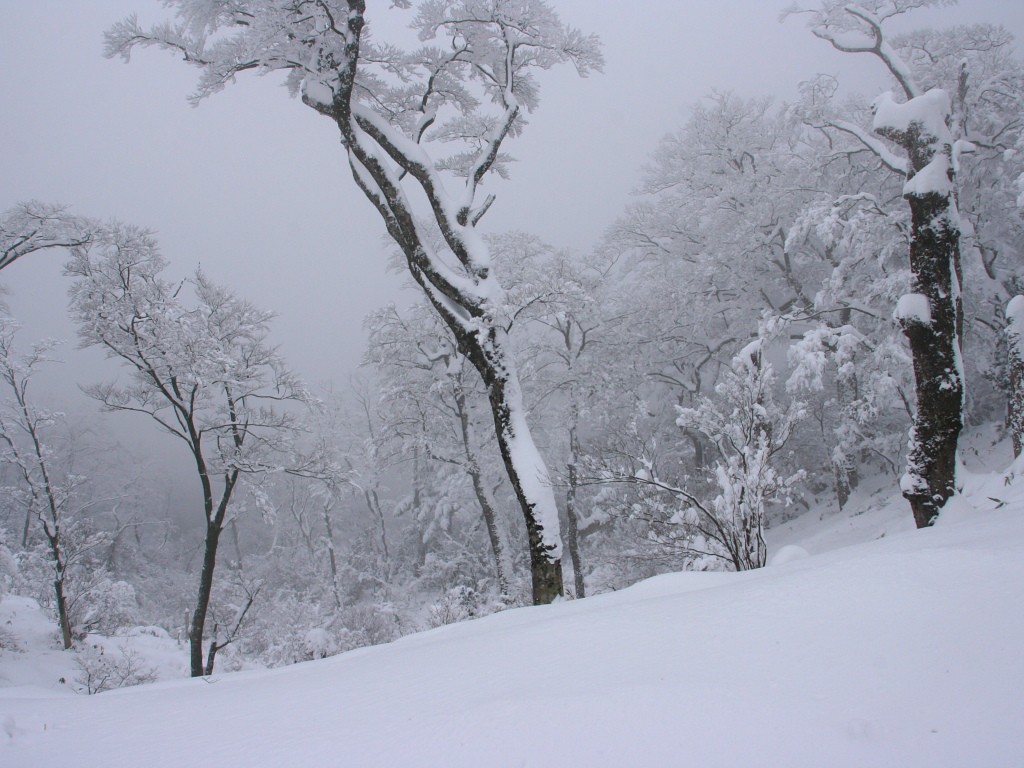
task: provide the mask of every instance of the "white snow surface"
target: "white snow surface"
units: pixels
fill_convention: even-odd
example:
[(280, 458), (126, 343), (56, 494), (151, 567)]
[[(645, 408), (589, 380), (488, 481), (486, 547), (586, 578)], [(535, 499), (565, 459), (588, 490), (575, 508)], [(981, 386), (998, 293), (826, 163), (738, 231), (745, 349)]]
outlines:
[(0, 766), (22, 768), (80, 763), (111, 768), (179, 766), (376, 766), (813, 766), (988, 767), (1024, 765), (1024, 612), (1024, 479), (1024, 463), (1007, 474), (967, 475), (965, 495), (951, 500), (935, 528), (915, 532), (904, 501), (859, 500), (839, 516), (812, 512), (770, 532), (770, 544), (799, 546), (811, 555), (751, 573), (671, 573), (619, 592), (549, 606), (518, 609), (293, 667), (153, 684), (86, 697), (34, 688), (0, 688)]
[(909, 293), (901, 296), (898, 301), (894, 314), (894, 319), (903, 322), (912, 321), (924, 325), (931, 324), (931, 314), (927, 296), (919, 293)]
[(951, 99), (944, 89), (934, 88), (921, 95), (902, 103), (896, 101), (891, 90), (881, 94), (872, 105), (874, 113), (873, 124), (873, 131), (890, 130), (906, 132), (913, 123), (920, 125), (922, 133), (941, 141), (951, 139), (946, 120), (951, 111)]
[(873, 104), (874, 113), (873, 128), (875, 132), (890, 130), (905, 132), (914, 124), (919, 126), (923, 136), (931, 140), (934, 154), (930, 162), (907, 180), (903, 190), (904, 195), (923, 196), (929, 194), (952, 195), (954, 190), (951, 178), (952, 148), (953, 143), (952, 136), (946, 122), (951, 110), (950, 96), (943, 90), (936, 88), (903, 103), (896, 102), (891, 91), (883, 93)]

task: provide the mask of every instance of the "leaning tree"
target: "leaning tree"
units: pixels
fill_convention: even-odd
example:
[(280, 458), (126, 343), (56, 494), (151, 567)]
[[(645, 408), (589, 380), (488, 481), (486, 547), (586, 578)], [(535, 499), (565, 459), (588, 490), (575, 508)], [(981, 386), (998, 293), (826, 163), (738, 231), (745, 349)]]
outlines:
[[(508, 157), (500, 151), (506, 140), (519, 134), (538, 101), (537, 71), (570, 61), (582, 76), (602, 65), (597, 39), (566, 26), (544, 0), (423, 0), (411, 22), (425, 46), (409, 51), (368, 39), (365, 0), (168, 0), (176, 19), (144, 30), (133, 17), (116, 25), (107, 33), (107, 54), (128, 57), (136, 46), (154, 45), (178, 53), (202, 71), (194, 100), (215, 94), (243, 71), (286, 71), (291, 94), (300, 94), (303, 104), (336, 123), (356, 183), (381, 217), (413, 276), (486, 386), (502, 459), (526, 521), (530, 551), (534, 603), (549, 602), (562, 593), (561, 548), (557, 510), (547, 471), (528, 426), (518, 376), (509, 351), (501, 287), (491, 267), (488, 249), (477, 228), (495, 198), (479, 191), (488, 172), (505, 173)], [(410, 9), (411, 0), (394, 0), (393, 6)], [(442, 155), (444, 145), (455, 149)]]

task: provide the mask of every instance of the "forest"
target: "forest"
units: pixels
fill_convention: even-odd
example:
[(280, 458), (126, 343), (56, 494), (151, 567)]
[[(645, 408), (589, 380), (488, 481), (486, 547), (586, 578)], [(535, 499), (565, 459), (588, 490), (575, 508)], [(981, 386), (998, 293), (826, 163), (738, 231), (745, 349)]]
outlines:
[[(517, 141), (543, 119), (545, 78), (564, 71), (596, 83), (615, 63), (582, 18), (562, 18), (558, 0), (309, 0), (169, 0), (160, 22), (108, 19), (103, 52), (140, 70), (159, 56), (189, 74), (194, 104), (214, 103), (259, 74), (278, 82), (272, 109), (331, 128), (325, 164), (354, 197), (337, 207), (331, 227), (369, 221), (386, 243), (378, 252), (333, 254), (405, 282), (400, 301), (379, 304), (356, 330), (335, 324), (333, 306), (317, 307), (323, 325), (364, 345), (356, 374), (324, 384), (291, 364), (275, 330), (278, 310), (259, 306), (236, 285), (161, 247), (163, 233), (82, 200), (38, 200), (7, 184), (18, 201), (0, 213), (0, 594), (32, 598), (51, 619), (87, 693), (151, 682), (159, 675), (132, 649), (103, 655), (99, 638), (155, 636), (179, 653), (181, 676), (289, 666), (519, 607), (591, 599), (667, 573), (753, 571), (774, 560), (771, 530), (808, 516), (827, 522), (868, 497), (896, 496), (908, 528), (929, 529), (964, 490), (964, 445), (987, 468), (1001, 449), (1020, 455), (1024, 439), (1024, 64), (1010, 30), (993, 23), (917, 26), (917, 13), (943, 14), (943, 0), (827, 0), (783, 11), (782, 24), (814, 40), (820, 52), (870, 65), (872, 84), (861, 94), (836, 73), (807, 71), (788, 98), (720, 90), (708, 75), (706, 94), (645, 153), (630, 199), (584, 249), (557, 244), (497, 211), (518, 182)], [(70, 328), (67, 343), (33, 335), (5, 278), (56, 260)], [(45, 381), (56, 375), (74, 385), (92, 410), (80, 413)], [(61, 364), (76, 346), (94, 355), (95, 372)], [(372, 36), (382, 15), (412, 35)], [(119, 429), (145, 438), (120, 446)]]

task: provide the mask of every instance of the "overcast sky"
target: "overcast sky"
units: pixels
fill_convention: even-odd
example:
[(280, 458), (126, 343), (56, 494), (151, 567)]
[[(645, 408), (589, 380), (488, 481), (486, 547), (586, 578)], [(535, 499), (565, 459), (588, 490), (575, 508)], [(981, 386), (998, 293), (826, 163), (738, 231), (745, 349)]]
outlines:
[[(389, 301), (409, 302), (398, 293), (403, 277), (387, 274), (382, 225), (351, 180), (334, 125), (289, 96), (276, 77), (249, 76), (193, 109), (186, 101), (198, 73), (168, 53), (139, 50), (130, 64), (101, 58), (102, 30), (134, 11), (145, 24), (166, 17), (167, 10), (156, 0), (0, 0), (0, 211), (25, 198), (67, 203), (76, 213), (137, 223), (156, 230), (174, 277), (186, 276), (199, 262), (214, 280), (232, 285), (241, 296), (277, 313), (273, 332), (292, 367), (311, 382), (344, 381), (362, 354), (364, 314)], [(548, 73), (542, 81), (542, 102), (523, 138), (508, 146), (517, 159), (511, 182), (497, 184), (498, 200), (485, 221), (492, 232), (514, 228), (533, 232), (558, 246), (586, 251), (624, 208), (644, 162), (660, 137), (682, 124), (690, 106), (713, 89), (791, 99), (799, 82), (817, 72), (836, 73), (869, 94), (884, 86), (880, 68), (871, 58), (839, 55), (809, 33), (800, 18), (777, 22), (782, 3), (769, 0), (552, 0), (565, 21), (602, 37), (606, 71), (581, 81), (570, 68)], [(74, 336), (64, 318), (66, 289), (56, 252), (24, 260), (0, 273), (0, 281), (12, 289), (11, 308), (26, 323), (25, 340), (42, 335)], [(1024, 32), (1024, 3), (1019, 0), (968, 0), (956, 8), (909, 17), (913, 26), (980, 21), (1003, 23), (1019, 38)], [(368, 0), (368, 19), (380, 38), (404, 16), (387, 8), (390, 0)], [(88, 379), (86, 358), (74, 358), (66, 381)]]

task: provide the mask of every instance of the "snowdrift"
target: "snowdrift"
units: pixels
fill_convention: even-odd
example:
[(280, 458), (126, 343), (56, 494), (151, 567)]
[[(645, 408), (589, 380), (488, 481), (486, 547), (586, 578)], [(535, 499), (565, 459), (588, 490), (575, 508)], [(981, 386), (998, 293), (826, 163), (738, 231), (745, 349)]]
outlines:
[(960, 498), (934, 529), (906, 532), (744, 574), (688, 573), (658, 577), (618, 593), (544, 607), (520, 609), (295, 667), (141, 686), (88, 697), (19, 688), (0, 689), (0, 766), (34, 768), (78, 762), (109, 767), (292, 766), (743, 766), (1024, 766), (1024, 509), (978, 491), (978, 510)]

